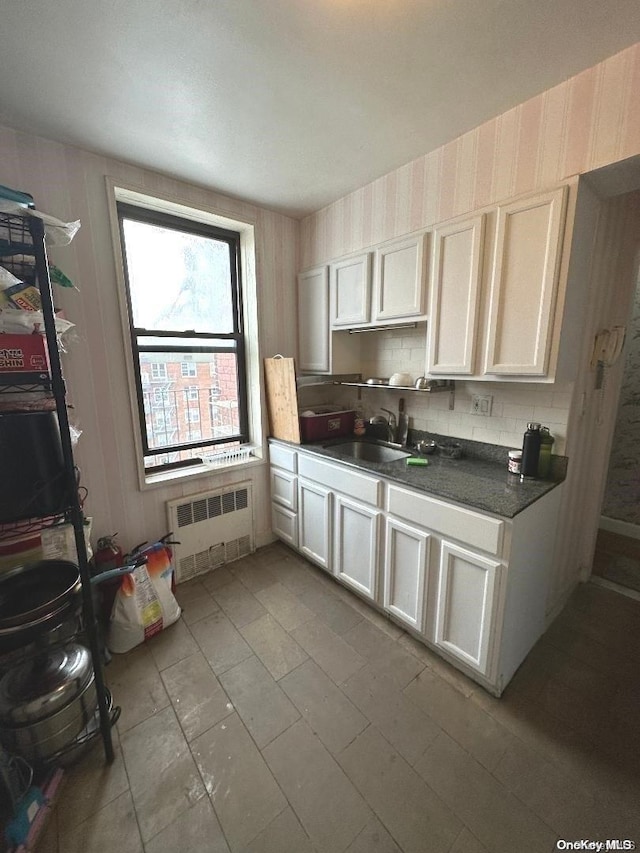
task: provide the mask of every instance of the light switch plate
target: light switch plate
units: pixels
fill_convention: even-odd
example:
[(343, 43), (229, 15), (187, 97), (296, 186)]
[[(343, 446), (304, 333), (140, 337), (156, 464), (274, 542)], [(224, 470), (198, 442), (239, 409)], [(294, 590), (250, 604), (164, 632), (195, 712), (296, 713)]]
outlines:
[(493, 398), (492, 395), (472, 395), (471, 413), (480, 416), (491, 416)]

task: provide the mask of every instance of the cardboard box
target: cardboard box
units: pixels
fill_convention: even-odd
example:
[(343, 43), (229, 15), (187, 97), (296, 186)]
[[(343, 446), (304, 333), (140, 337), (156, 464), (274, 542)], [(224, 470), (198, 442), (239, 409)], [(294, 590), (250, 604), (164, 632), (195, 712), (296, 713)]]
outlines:
[(22, 335), (18, 334), (0, 333), (0, 373), (20, 373), (25, 372), (49, 373), (49, 362), (46, 340), (41, 334), (28, 334)]
[(314, 414), (303, 414), (299, 416), (302, 442), (311, 442), (349, 435), (353, 432), (355, 417), (355, 410), (335, 411), (323, 411), (316, 409)]
[(42, 304), (39, 289), (33, 285), (20, 281), (6, 288), (2, 292), (3, 300), (12, 305), (18, 309), (26, 311), (42, 311)]

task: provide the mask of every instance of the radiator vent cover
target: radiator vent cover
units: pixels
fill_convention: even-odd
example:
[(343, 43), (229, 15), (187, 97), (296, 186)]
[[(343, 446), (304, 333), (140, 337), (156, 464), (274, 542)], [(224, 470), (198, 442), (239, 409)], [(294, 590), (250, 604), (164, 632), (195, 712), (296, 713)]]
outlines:
[(167, 502), (168, 529), (174, 531), (174, 537), (180, 544), (174, 546), (176, 577), (178, 583), (188, 580), (252, 553), (255, 549), (254, 540), (252, 502), (251, 498), (252, 486), (250, 482), (243, 482), (205, 493), (201, 493)]

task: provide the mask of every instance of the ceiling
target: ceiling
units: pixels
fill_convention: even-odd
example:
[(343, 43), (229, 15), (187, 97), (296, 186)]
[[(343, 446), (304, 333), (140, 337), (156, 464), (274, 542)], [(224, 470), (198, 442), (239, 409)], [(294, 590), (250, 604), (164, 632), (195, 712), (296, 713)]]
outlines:
[(0, 99), (0, 122), (167, 173), (298, 217), (311, 212), (640, 40), (640, 3), (636, 0), (334, 0), (68, 0), (4, 0), (1, 13), (0, 62), (3, 68)]

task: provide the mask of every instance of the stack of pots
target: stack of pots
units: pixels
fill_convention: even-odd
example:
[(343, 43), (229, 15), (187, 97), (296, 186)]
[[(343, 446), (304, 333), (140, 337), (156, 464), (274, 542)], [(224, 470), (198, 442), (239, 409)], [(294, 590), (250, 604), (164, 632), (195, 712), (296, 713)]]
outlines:
[(0, 681), (0, 740), (9, 753), (20, 755), (32, 764), (46, 763), (68, 750), (95, 716), (97, 703), (94, 673), (89, 651), (81, 645), (69, 644), (42, 653), (11, 668)]
[[(0, 681), (0, 741), (7, 751), (20, 756), (32, 764), (41, 764), (62, 758), (71, 761), (98, 732), (97, 695), (91, 653), (81, 645), (69, 642), (78, 632), (78, 621), (82, 606), (82, 587), (78, 565), (65, 560), (44, 560), (18, 566), (0, 574), (0, 654), (3, 658), (3, 675)], [(131, 572), (136, 566), (130, 565), (95, 575), (91, 580), (92, 585)], [(111, 724), (117, 719), (120, 709), (113, 709)], [(106, 699), (111, 711), (111, 698), (107, 691)]]

